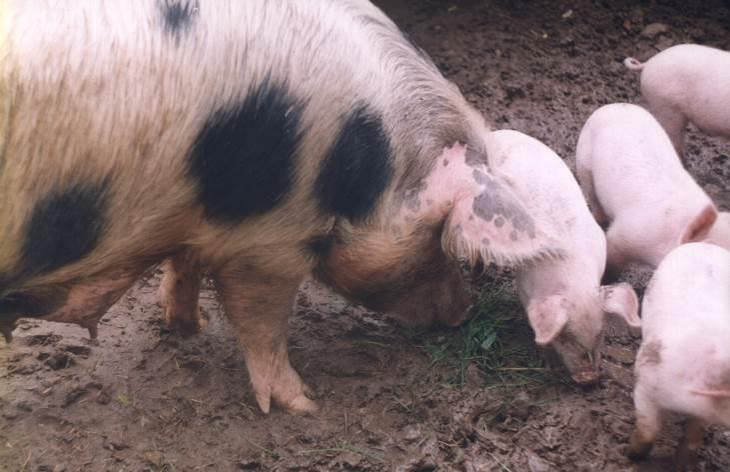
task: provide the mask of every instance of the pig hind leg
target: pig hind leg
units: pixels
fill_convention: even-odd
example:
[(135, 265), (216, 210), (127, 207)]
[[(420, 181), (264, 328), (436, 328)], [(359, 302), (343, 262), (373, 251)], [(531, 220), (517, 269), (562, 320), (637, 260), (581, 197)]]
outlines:
[(606, 272), (604, 275), (604, 281), (610, 282), (617, 279), (626, 264), (630, 262), (631, 256), (629, 249), (632, 243), (627, 234), (630, 230), (621, 218), (612, 221), (606, 232), (607, 255), (606, 260)]
[(667, 134), (677, 154), (684, 165), (687, 163), (684, 151), (684, 147), (685, 131), (688, 124), (688, 120), (684, 114), (673, 107), (668, 105), (651, 106), (651, 111), (657, 120), (662, 126)]
[(177, 253), (164, 261), (163, 266), (164, 274), (160, 286), (160, 300), (165, 312), (165, 319), (169, 328), (175, 329), (185, 336), (199, 332), (202, 326), (198, 311), (198, 299), (201, 281), (201, 270), (197, 255), (191, 251), (186, 250)]
[(215, 274), (214, 278), (226, 313), (237, 330), (242, 347), (251, 381), (257, 402), (264, 413), (269, 413), (271, 401), (288, 410), (296, 412), (309, 412), (317, 409), (316, 404), (307, 397), (309, 390), (292, 367), (288, 359), (287, 342), (288, 319), (301, 278), (295, 278), (266, 274), (251, 268), (232, 268), (228, 267)]
[(649, 398), (642, 389), (641, 384), (638, 384), (634, 393), (634, 400), (636, 411), (636, 428), (631, 436), (629, 446), (627, 450), (627, 456), (633, 460), (641, 460), (646, 458), (650, 453), (657, 435), (660, 431), (662, 418), (660, 409), (656, 403)]
[(675, 460), (675, 464), (676, 470), (681, 471), (694, 466), (697, 460), (697, 452), (702, 443), (704, 434), (704, 424), (702, 420), (695, 418), (690, 418), (685, 427), (685, 435), (678, 447)]
[(596, 194), (591, 170), (586, 165), (576, 165), (576, 174), (587, 203), (599, 225), (605, 228), (608, 224), (608, 218), (602, 208)]

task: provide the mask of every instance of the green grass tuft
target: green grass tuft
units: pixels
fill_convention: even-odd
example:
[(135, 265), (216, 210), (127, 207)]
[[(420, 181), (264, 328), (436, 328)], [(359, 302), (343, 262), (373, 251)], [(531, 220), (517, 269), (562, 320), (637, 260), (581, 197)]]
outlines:
[(462, 388), (467, 382), (468, 369), (474, 364), (484, 376), (488, 388), (513, 387), (536, 387), (563, 382), (564, 378), (561, 372), (546, 367), (534, 343), (534, 335), (529, 325), (513, 286), (505, 281), (484, 288), (473, 309), (473, 317), (457, 330), (428, 337), (422, 348), (432, 361), (432, 367), (454, 372), (447, 382)]

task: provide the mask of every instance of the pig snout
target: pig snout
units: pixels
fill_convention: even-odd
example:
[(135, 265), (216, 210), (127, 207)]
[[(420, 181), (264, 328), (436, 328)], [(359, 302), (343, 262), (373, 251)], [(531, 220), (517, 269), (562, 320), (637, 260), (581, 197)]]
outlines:
[(572, 380), (578, 385), (587, 386), (594, 385), (599, 382), (600, 376), (599, 362), (600, 356), (597, 352), (584, 352), (577, 361), (572, 362), (565, 360), (566, 367), (567, 367)]
[(582, 386), (588, 386), (595, 385), (600, 379), (600, 356), (598, 349), (588, 350), (564, 343), (557, 342), (552, 345), (552, 355), (547, 356), (551, 364), (562, 365), (575, 383)]
[(598, 370), (599, 369), (592, 368), (580, 371), (571, 375), (571, 377), (576, 384), (583, 385), (587, 386), (596, 384), (600, 378), (600, 374)]

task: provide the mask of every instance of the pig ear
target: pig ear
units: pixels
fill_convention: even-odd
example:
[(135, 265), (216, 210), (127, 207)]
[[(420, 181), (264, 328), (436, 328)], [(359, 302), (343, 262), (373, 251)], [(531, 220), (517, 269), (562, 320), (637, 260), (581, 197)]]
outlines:
[(547, 258), (559, 258), (561, 254), (557, 240), (545, 232), (545, 227), (531, 215), (521, 201), (505, 182), (481, 170), (474, 169), (474, 179), (478, 185), (466, 191), (460, 192), (456, 189), (457, 196), (442, 233), (442, 247), (449, 256), (460, 261), (465, 261), (473, 267), (478, 261), (485, 264), (494, 263), (501, 266), (517, 266)]
[(639, 316), (639, 303), (637, 295), (630, 284), (623, 282), (614, 285), (602, 286), (600, 289), (604, 313), (613, 315), (624, 319), (629, 326), (633, 328), (638, 328), (642, 325)]
[(717, 218), (718, 214), (717, 210), (712, 204), (708, 204), (688, 225), (684, 231), (679, 243), (682, 244), (690, 242), (702, 241), (706, 238)]
[(568, 315), (565, 308), (563, 297), (559, 296), (551, 296), (542, 300), (528, 304), (527, 311), (529, 322), (535, 334), (535, 342), (540, 346), (545, 346), (552, 342), (560, 333), (564, 328), (568, 321)]

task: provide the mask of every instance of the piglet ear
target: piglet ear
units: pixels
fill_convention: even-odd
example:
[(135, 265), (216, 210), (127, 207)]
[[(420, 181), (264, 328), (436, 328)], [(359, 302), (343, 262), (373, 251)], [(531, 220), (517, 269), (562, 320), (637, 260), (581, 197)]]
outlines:
[(710, 231), (717, 218), (718, 214), (717, 210), (713, 204), (708, 204), (699, 214), (692, 219), (685, 229), (680, 240), (680, 244), (691, 242), (701, 241), (705, 239)]
[(528, 319), (531, 326), (535, 333), (535, 342), (540, 346), (545, 346), (549, 344), (561, 333), (568, 321), (568, 314), (566, 310), (563, 297), (554, 295), (538, 301), (530, 303), (527, 308)]
[(624, 319), (629, 326), (633, 328), (640, 328), (641, 322), (639, 315), (639, 303), (637, 295), (630, 284), (623, 282), (618, 284), (603, 286), (600, 289), (604, 313), (613, 315)]
[(465, 261), (473, 267), (478, 261), (485, 264), (494, 263), (501, 266), (518, 266), (551, 257), (556, 258), (562, 256), (556, 239), (545, 233), (545, 228), (530, 214), (520, 199), (509, 187), (506, 182), (486, 172), (484, 168), (474, 168), (473, 179), (478, 184), (462, 192), (456, 191), (457, 196), (442, 233), (442, 247), (449, 256), (460, 261)]

